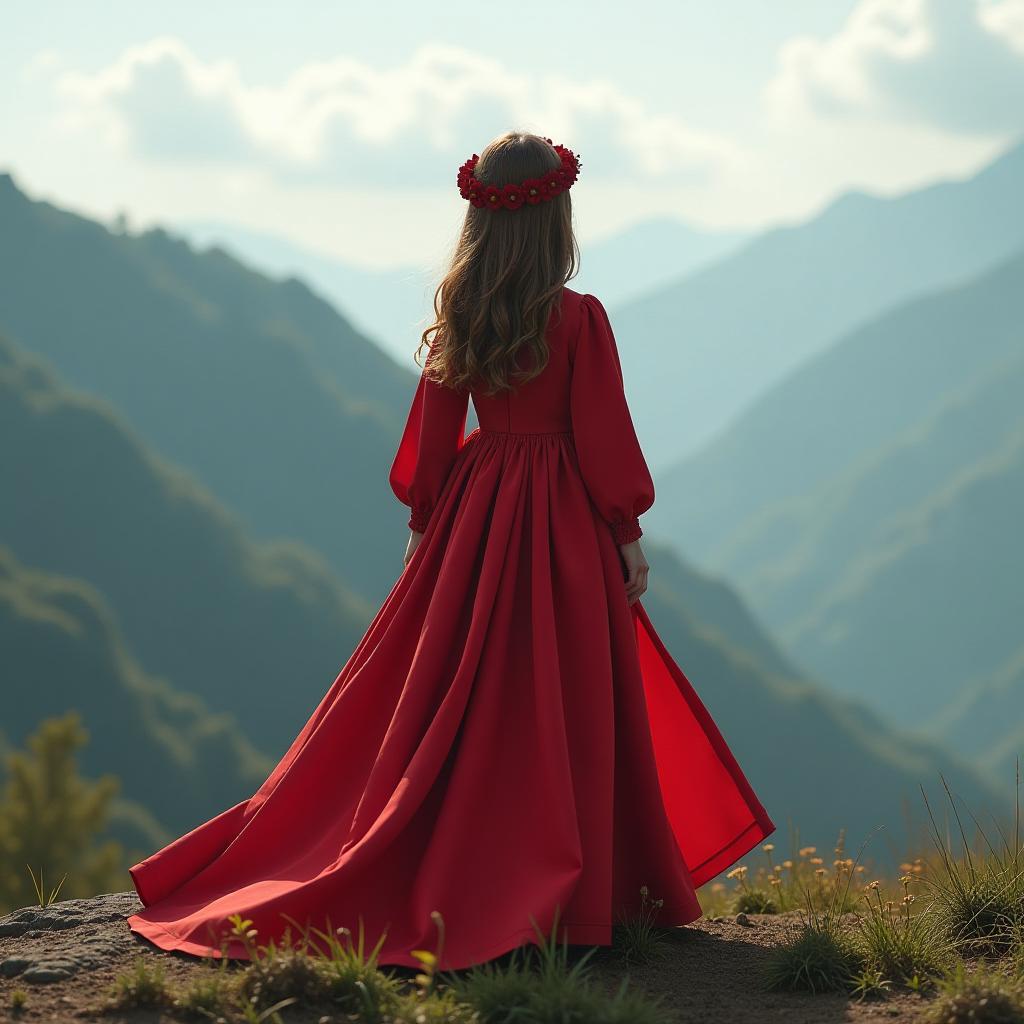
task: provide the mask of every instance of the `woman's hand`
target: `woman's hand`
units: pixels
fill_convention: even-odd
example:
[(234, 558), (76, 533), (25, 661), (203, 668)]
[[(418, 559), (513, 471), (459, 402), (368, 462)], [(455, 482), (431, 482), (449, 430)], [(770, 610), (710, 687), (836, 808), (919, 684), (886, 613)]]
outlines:
[(407, 566), (414, 552), (425, 534), (421, 532), (410, 530), (410, 534), (404, 556), (404, 565)]
[(649, 567), (641, 547), (639, 539), (619, 546), (628, 575), (626, 579), (626, 591), (629, 605), (633, 604), (647, 589)]

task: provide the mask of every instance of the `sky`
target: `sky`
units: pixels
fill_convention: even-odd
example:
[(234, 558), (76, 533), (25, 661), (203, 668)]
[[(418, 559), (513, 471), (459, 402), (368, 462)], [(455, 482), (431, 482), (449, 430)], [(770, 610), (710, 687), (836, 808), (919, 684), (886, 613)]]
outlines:
[(41, 0), (6, 10), (0, 44), (0, 164), (29, 195), (108, 221), (123, 212), (132, 228), (224, 220), (276, 235), (359, 266), (382, 267), (435, 264), (453, 244), (466, 206), (455, 185), (458, 166), (506, 129), (531, 130), (573, 148), (583, 165), (572, 198), (580, 246), (652, 216), (672, 216), (702, 228), (754, 229), (804, 219), (850, 188), (889, 195), (977, 170), (1024, 133), (1024, 0), (675, 0), (634, 5), (607, 2), (431, 3), (274, 2), (105, 0), (101, 5)]

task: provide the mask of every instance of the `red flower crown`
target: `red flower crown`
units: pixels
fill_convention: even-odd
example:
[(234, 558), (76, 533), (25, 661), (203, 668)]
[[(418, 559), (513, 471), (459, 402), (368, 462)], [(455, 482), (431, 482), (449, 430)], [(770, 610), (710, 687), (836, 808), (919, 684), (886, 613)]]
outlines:
[(548, 172), (540, 177), (529, 178), (519, 184), (486, 185), (472, 175), (479, 158), (476, 153), (459, 168), (457, 182), (461, 195), (477, 208), (516, 210), (525, 204), (533, 205), (551, 200), (571, 187), (577, 179), (582, 164), (573, 152), (565, 146), (553, 143), (550, 138), (544, 139), (555, 148), (561, 159), (561, 167)]

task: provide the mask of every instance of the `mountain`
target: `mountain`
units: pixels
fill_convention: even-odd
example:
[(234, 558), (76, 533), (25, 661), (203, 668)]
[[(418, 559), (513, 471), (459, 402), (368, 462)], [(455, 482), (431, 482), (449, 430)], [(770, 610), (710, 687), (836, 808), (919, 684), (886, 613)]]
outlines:
[(700, 229), (674, 218), (660, 216), (647, 218), (582, 247), (579, 276), (573, 286), (576, 290), (600, 296), (606, 306), (625, 303), (655, 291), (722, 259), (736, 250), (748, 237), (746, 232)]
[(323, 552), (350, 585), (373, 599), (384, 597), (387, 575), (380, 568), (400, 560), (406, 512), (391, 493), (386, 476), (418, 372), (398, 366), (299, 280), (271, 281), (217, 249), (200, 253), (159, 228), (135, 236), (115, 234), (97, 223), (25, 196), (8, 175), (0, 175), (0, 328), (51, 361), (68, 384), (108, 400), (155, 452), (188, 469), (218, 498), (237, 512), (257, 538), (299, 537)]
[(770, 506), (768, 512), (753, 520), (721, 553), (720, 570), (743, 580), (746, 594), (769, 618), (774, 629), (784, 631), (811, 612), (822, 597), (883, 545), (885, 533), (894, 521), (986, 458), (1024, 425), (1024, 353), (1018, 358), (991, 366), (978, 381), (966, 381), (964, 393), (947, 399), (936, 410), (874, 450), (856, 458), (845, 471), (804, 496)]
[[(255, 542), (247, 536), (239, 520), (183, 470), (154, 455), (105, 401), (68, 391), (45, 364), (0, 337), (0, 480), (9, 499), (0, 503), (0, 539), (20, 561), (37, 570), (88, 581), (111, 607), (128, 646), (144, 667), (182, 692), (201, 696), (213, 710), (231, 712), (260, 751), (271, 755), (288, 743), (335, 677), (369, 622), (372, 609), (342, 585), (319, 556), (297, 541)], [(37, 694), (24, 692), (27, 719)], [(392, 581), (402, 566), (396, 556)]]
[(188, 221), (175, 222), (174, 229), (190, 239), (196, 248), (216, 248), (271, 278), (299, 278), (337, 308), (344, 310), (349, 321), (362, 335), (372, 338), (399, 363), (408, 365), (427, 322), (423, 319), (431, 312), (434, 285), (427, 269), (412, 265), (385, 269), (366, 268), (352, 265), (334, 256), (280, 235), (221, 221)]
[(1024, 180), (1024, 147), (1022, 143), (969, 180), (942, 183), (890, 199), (855, 192), (842, 197), (809, 222), (770, 230), (741, 246), (736, 252), (670, 285), (611, 310), (638, 434), (654, 466), (660, 469), (710, 443), (751, 403), (797, 366), (861, 324), (909, 298), (950, 285), (993, 266), (1024, 246), (1024, 206), (1018, 199)]
[(951, 700), (968, 680), (981, 673), (993, 672), (1021, 645), (1020, 625), (1024, 620), (1024, 582), (1019, 547), (1020, 524), (1024, 521), (1024, 426), (987, 457), (887, 525), (873, 550), (846, 572), (837, 585), (819, 596), (812, 610), (788, 632), (790, 650), (819, 677), (849, 693), (854, 693), (906, 722), (924, 710)]
[[(121, 781), (118, 836), (142, 846), (166, 843), (174, 836), (252, 793), (274, 766), (246, 740), (230, 714), (214, 714), (199, 697), (174, 691), (165, 681), (148, 675), (127, 649), (113, 613), (100, 594), (84, 580), (73, 579), (21, 565), (8, 548), (0, 545), (0, 645), (4, 652), (4, 728), (9, 746), (21, 746), (42, 719), (77, 709), (90, 738), (78, 757), (84, 774), (94, 776), (113, 772)], [(144, 823), (141, 830), (126, 830), (131, 821)]]
[[(236, 224), (214, 221), (181, 221), (173, 226), (198, 246), (220, 248), (271, 277), (299, 277), (348, 316), (361, 333), (372, 338), (401, 365), (407, 365), (423, 331), (432, 320), (434, 290), (440, 282), (443, 268), (411, 265), (384, 269), (359, 267), (288, 238)], [(580, 273), (573, 287), (600, 295), (606, 303), (623, 302), (708, 264), (735, 249), (746, 236), (736, 231), (700, 230), (675, 219), (659, 217), (646, 219), (582, 248)]]
[(1016, 625), (1024, 602), (1024, 588), (1007, 553), (1017, 544), (1012, 510), (1020, 507), (1014, 455), (1024, 426), (1024, 354), (1017, 326), (1024, 311), (1024, 254), (967, 283), (908, 303), (856, 331), (775, 386), (713, 446), (661, 477), (651, 530), (671, 528), (708, 568), (735, 581), (761, 617), (809, 673), (906, 721), (949, 700), (968, 679), (995, 670), (1019, 642)]
[(1010, 781), (1014, 780), (1018, 758), (1024, 773), (1024, 647), (1022, 647), (995, 672), (968, 685), (933, 717), (922, 723), (922, 731), (982, 765), (996, 780)]
[[(1016, 326), (1024, 312), (1024, 250), (997, 267), (963, 284), (912, 300), (860, 327), (802, 365), (766, 393), (720, 437), (697, 454), (661, 472), (657, 477), (658, 497), (646, 518), (652, 531), (679, 536), (681, 546), (710, 570), (728, 569), (739, 579), (747, 574), (743, 551), (761, 551), (769, 542), (754, 541), (762, 529), (766, 537), (797, 501), (840, 479), (855, 466), (912, 429), (1022, 351)], [(800, 522), (784, 537), (788, 540), (804, 529)]]

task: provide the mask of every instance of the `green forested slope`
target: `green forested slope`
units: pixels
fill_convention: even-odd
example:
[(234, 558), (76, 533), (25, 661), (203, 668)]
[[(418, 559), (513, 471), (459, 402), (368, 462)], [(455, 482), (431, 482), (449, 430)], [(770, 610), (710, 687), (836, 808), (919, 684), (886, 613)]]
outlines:
[(49, 358), (67, 383), (108, 400), (154, 451), (187, 468), (259, 537), (297, 537), (323, 552), (350, 585), (370, 597), (382, 597), (387, 588), (379, 566), (394, 559), (405, 516), (388, 488), (387, 473), (415, 381), (415, 366), (399, 367), (298, 280), (276, 281), (253, 272), (220, 250), (199, 252), (158, 228), (137, 236), (115, 235), (100, 224), (27, 197), (8, 175), (0, 175), (0, 326), (30, 350)]
[[(154, 456), (105, 402), (64, 389), (45, 366), (0, 340), (0, 479), (10, 500), (0, 501), (0, 540), (30, 567), (89, 581), (112, 608), (129, 647), (148, 671), (163, 677), (178, 690), (200, 695), (213, 709), (235, 713), (247, 734), (265, 754), (280, 752), (332, 682), (369, 621), (372, 609), (340, 583), (318, 556), (296, 541), (253, 543), (237, 518), (182, 470)], [(389, 575), (396, 580), (402, 565), (397, 551)]]
[(79, 758), (83, 773), (92, 777), (111, 772), (121, 779), (119, 835), (141, 846), (167, 840), (252, 793), (273, 765), (246, 740), (231, 714), (212, 712), (201, 698), (173, 690), (166, 682), (148, 675), (127, 649), (110, 608), (88, 582), (26, 567), (0, 544), (0, 648), (3, 652), (3, 722), (7, 743), (19, 747), (42, 719), (77, 709), (90, 737)]
[(871, 552), (856, 563), (788, 633), (792, 651), (820, 677), (846, 691), (869, 699), (904, 720), (930, 715), (977, 675), (995, 671), (1019, 646), (1024, 604), (1019, 535), (1024, 516), (1024, 427), (1007, 437), (989, 456), (958, 475), (887, 526)]

